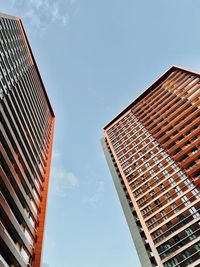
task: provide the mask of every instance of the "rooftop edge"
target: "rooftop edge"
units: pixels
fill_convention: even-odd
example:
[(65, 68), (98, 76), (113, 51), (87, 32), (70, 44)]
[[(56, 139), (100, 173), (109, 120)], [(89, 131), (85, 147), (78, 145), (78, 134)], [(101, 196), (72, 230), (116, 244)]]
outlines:
[(17, 16), (14, 16), (3, 13), (0, 12), (0, 17), (14, 20), (18, 21), (21, 25), (25, 38), (28, 47), (34, 64), (37, 73), (43, 89), (47, 102), (51, 112), (52, 116), (55, 117), (55, 115), (52, 107), (47, 93), (41, 76), (35, 59), (33, 54), (32, 49), (28, 40), (23, 24), (21, 18)]
[(124, 114), (137, 103), (143, 98), (152, 90), (156, 87), (170, 75), (173, 71), (178, 70), (184, 71), (190, 74), (200, 76), (200, 73), (195, 72), (175, 65), (173, 65), (163, 74), (154, 82), (141, 94), (126, 107), (113, 119), (104, 126), (103, 130), (105, 130), (118, 119)]

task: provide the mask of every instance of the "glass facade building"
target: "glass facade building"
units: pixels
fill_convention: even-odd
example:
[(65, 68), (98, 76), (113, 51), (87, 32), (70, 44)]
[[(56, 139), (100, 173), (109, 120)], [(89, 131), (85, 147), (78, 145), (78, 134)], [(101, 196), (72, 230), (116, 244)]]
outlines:
[(200, 74), (173, 66), (124, 110), (109, 123), (105, 126), (102, 144), (107, 161), (124, 211), (141, 263), (143, 267), (155, 266), (164, 267), (173, 267), (200, 266), (200, 146)]
[(41, 263), (41, 257), (48, 189), (55, 117), (46, 92), (21, 21), (18, 17), (0, 14), (0, 266), (25, 267), (39, 267)]

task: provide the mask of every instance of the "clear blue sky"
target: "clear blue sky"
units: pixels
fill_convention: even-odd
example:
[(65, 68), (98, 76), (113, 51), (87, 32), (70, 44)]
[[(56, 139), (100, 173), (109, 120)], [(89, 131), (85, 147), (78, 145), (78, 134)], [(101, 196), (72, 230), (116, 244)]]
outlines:
[(49, 96), (56, 115), (56, 126), (53, 163), (52, 170), (44, 248), (43, 267), (140, 267), (137, 256), (100, 146), (99, 140), (102, 135), (102, 128), (110, 120), (168, 68), (174, 64), (200, 72), (200, 0), (195, 0), (150, 0), (125, 0), (0, 0), (1, 12), (21, 16)]

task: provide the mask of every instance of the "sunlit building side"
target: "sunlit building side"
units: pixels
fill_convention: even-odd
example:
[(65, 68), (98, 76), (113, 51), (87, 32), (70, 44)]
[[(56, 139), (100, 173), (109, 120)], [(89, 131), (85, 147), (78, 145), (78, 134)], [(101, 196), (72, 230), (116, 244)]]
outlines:
[(173, 66), (134, 101), (110, 122), (104, 127), (104, 136), (102, 140), (102, 145), (130, 230), (136, 248), (143, 267), (155, 266), (164, 267), (173, 267), (200, 266), (200, 138), (200, 74)]

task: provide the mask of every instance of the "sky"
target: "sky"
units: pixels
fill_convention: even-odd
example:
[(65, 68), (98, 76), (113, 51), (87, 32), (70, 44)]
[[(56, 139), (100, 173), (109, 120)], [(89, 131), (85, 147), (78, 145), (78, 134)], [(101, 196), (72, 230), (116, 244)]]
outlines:
[(104, 126), (171, 66), (176, 65), (200, 72), (200, 0), (150, 0), (10, 0), (0, 0), (1, 12), (16, 15), (21, 17), (48, 94), (56, 116), (56, 123), (52, 165), (43, 256), (43, 267), (141, 267), (107, 166), (100, 144)]

